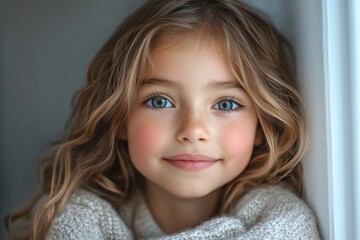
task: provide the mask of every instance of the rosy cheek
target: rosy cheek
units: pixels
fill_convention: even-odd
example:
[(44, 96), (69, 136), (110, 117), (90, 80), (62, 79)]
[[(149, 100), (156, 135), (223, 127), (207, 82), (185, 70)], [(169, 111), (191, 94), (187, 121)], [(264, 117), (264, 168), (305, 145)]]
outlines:
[(229, 158), (237, 159), (241, 158), (243, 160), (249, 160), (246, 158), (250, 158), (252, 152), (254, 139), (254, 131), (251, 127), (247, 127), (244, 125), (232, 124), (227, 126), (222, 129), (221, 138), (221, 143)]
[(165, 134), (164, 125), (157, 119), (147, 118), (143, 116), (137, 116), (139, 117), (134, 117), (128, 127), (128, 141), (129, 147), (130, 157), (134, 165), (141, 168), (147, 167), (147, 164), (152, 164), (146, 159), (151, 159), (158, 156), (162, 148), (165, 137), (166, 138)]
[(142, 151), (147, 152), (155, 149), (158, 148), (159, 143), (161, 139), (161, 129), (159, 125), (157, 124), (152, 124), (148, 122), (144, 122), (136, 124), (136, 128), (132, 129), (133, 132), (129, 134), (134, 138), (130, 138), (131, 143), (138, 151)]

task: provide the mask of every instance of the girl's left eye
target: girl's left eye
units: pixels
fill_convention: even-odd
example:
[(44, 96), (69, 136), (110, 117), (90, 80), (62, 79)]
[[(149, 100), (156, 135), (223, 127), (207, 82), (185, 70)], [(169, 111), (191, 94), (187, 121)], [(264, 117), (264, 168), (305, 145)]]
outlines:
[(221, 110), (222, 111), (231, 111), (237, 109), (237, 108), (241, 107), (241, 105), (237, 103), (233, 100), (228, 99), (224, 99), (216, 103), (213, 107), (213, 109)]

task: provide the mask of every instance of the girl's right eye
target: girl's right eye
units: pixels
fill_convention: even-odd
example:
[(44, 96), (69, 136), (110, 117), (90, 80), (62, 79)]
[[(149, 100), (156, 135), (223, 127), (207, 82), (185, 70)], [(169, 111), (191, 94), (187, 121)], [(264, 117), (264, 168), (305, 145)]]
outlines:
[(152, 108), (160, 109), (161, 108), (171, 108), (175, 106), (165, 97), (161, 96), (153, 96), (144, 102), (145, 106)]

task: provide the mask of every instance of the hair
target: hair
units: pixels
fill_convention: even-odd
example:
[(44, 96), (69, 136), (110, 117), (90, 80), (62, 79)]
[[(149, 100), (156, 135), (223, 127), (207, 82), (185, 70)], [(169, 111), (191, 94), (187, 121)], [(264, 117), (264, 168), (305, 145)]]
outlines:
[[(222, 187), (219, 213), (228, 213), (239, 198), (248, 190), (263, 185), (284, 182), (301, 196), (302, 178), (301, 160), (307, 147), (308, 133), (304, 118), (304, 109), (302, 100), (295, 86), (294, 77), (289, 64), (289, 44), (268, 20), (250, 8), (234, 0), (153, 0), (147, 2), (125, 20), (95, 56), (88, 67), (85, 86), (75, 95), (73, 110), (65, 139), (50, 149), (40, 163), (38, 188), (31, 202), (23, 209), (6, 217), (6, 227), (10, 238), (44, 239), (53, 218), (62, 208), (76, 189), (84, 188), (97, 194), (108, 201), (117, 209), (139, 186), (141, 178), (131, 163), (127, 148), (127, 143), (119, 137), (126, 127), (127, 118), (136, 97), (138, 86), (144, 78), (146, 69), (151, 62), (151, 52), (157, 42), (165, 37), (189, 33), (199, 33), (205, 38), (212, 38), (222, 50), (234, 75), (256, 106), (257, 115), (262, 136), (262, 143), (254, 148), (254, 152), (246, 169), (236, 178)], [(31, 219), (30, 229), (22, 237), (15, 229), (14, 224), (21, 219)]]

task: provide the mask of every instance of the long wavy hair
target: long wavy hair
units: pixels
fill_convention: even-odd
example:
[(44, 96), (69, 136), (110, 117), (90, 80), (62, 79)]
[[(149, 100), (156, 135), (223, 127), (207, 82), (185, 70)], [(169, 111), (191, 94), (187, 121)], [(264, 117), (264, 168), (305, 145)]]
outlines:
[[(121, 140), (120, 135), (126, 128), (127, 117), (134, 102), (138, 87), (145, 76), (145, 72), (151, 61), (151, 52), (156, 42), (165, 37), (185, 33), (201, 33), (207, 38), (212, 38), (222, 50), (234, 75), (256, 106), (263, 142), (256, 147), (247, 168), (236, 178), (222, 188), (219, 213), (228, 213), (240, 197), (248, 190), (263, 185), (284, 182), (297, 193), (301, 195), (302, 179), (302, 169), (300, 161), (306, 150), (308, 139), (307, 127), (304, 120), (302, 99), (296, 89), (293, 74), (289, 67), (289, 47), (286, 41), (270, 22), (257, 12), (235, 0), (150, 0), (124, 21), (91, 61), (87, 73), (85, 86), (75, 95), (73, 113), (70, 119), (66, 138), (49, 150), (40, 163), (38, 188), (32, 201), (23, 209), (8, 216), (5, 221), (9, 237), (13, 239), (43, 239), (51, 224), (52, 219), (60, 211), (76, 189), (84, 188), (97, 194), (111, 203), (115, 208), (119, 208), (124, 201), (129, 198), (134, 190), (139, 187), (141, 177), (131, 164), (126, 142)], [(31, 221), (26, 232), (16, 231), (16, 223), (25, 219)]]

